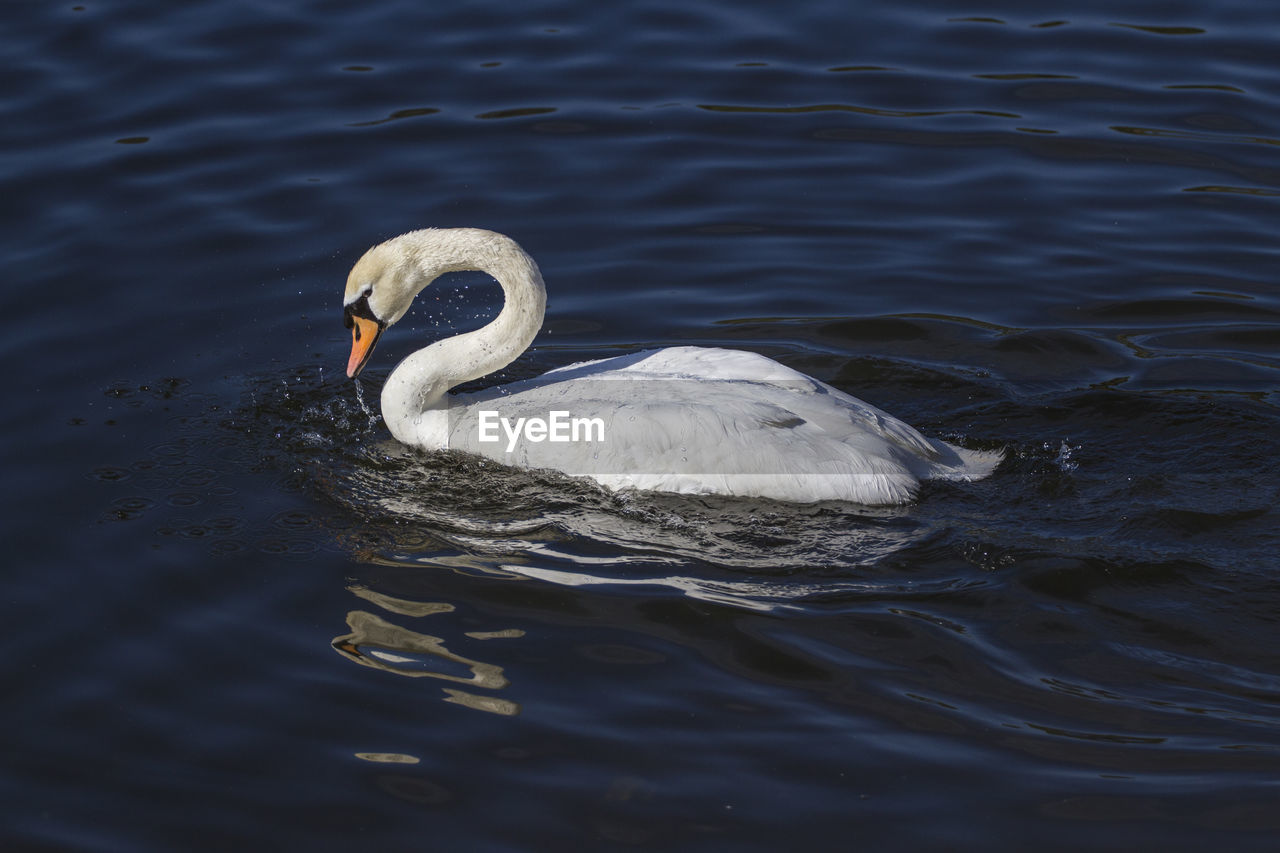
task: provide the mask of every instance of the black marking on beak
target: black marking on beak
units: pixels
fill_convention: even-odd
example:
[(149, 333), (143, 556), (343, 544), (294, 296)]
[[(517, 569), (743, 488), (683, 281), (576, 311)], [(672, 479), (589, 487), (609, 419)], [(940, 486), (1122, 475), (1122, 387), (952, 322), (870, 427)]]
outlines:
[(380, 330), (386, 329), (387, 324), (375, 315), (368, 302), (367, 292), (354, 302), (344, 306), (344, 328), (351, 329), (354, 325), (354, 318), (358, 317), (370, 320), (378, 324)]

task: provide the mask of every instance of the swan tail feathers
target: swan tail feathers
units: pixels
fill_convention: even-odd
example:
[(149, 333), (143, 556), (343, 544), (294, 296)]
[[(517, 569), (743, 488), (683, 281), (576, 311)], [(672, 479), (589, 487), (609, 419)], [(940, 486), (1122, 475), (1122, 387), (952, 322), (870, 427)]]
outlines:
[(937, 466), (932, 478), (966, 482), (981, 480), (991, 475), (1004, 459), (1006, 454), (1004, 450), (976, 450), (943, 443), (950, 450), (955, 454), (956, 460), (951, 464)]

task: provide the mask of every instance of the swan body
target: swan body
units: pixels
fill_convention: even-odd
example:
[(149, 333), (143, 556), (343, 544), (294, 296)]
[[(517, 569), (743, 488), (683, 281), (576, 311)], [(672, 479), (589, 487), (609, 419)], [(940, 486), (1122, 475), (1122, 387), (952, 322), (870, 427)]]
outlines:
[(570, 365), (534, 378), (466, 395), (448, 395), (448, 389), (510, 365), (530, 344), (542, 324), (546, 291), (536, 263), (509, 237), (477, 229), (429, 229), (405, 234), (371, 248), (355, 265), (348, 278), (343, 307), (354, 337), (347, 375), (359, 374), (382, 331), (403, 317), (417, 293), (446, 271), (483, 270), (500, 282), (506, 299), (499, 315), (484, 328), (434, 343), (406, 357), (386, 380), (381, 397), (382, 414), (393, 436), (403, 443), (430, 450), (459, 449), (522, 467), (555, 469), (569, 475), (589, 477), (609, 488), (764, 497), (790, 501), (842, 500), (881, 505), (911, 501), (923, 479), (975, 480), (989, 475), (1004, 454), (969, 450), (926, 437), (900, 420), (833, 387), (756, 353), (715, 348), (674, 347)]

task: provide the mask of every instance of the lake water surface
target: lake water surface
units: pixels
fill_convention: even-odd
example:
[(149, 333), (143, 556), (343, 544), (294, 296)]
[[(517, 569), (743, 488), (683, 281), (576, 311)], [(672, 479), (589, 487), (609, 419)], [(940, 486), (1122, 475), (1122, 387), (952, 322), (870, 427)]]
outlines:
[[(7, 850), (922, 850), (1273, 850), (1280, 823), (1280, 288), (1276, 286), (1280, 16), (1257, 3), (630, 2), (165, 2), (9, 3), (3, 30), (3, 358), (12, 379), (3, 417), (6, 720), (0, 753), (0, 846)], [(982, 483), (928, 485), (914, 504), (892, 509), (604, 492), (578, 481), (396, 446), (375, 411), (380, 384), (400, 357), (496, 314), (501, 291), (479, 273), (443, 279), (382, 342), (360, 385), (348, 380), (340, 295), (348, 268), (371, 243), (423, 226), (478, 226), (510, 234), (537, 258), (550, 290), (546, 324), (530, 352), (483, 386), (644, 347), (695, 344), (751, 349), (824, 380), (947, 440), (1008, 455)]]

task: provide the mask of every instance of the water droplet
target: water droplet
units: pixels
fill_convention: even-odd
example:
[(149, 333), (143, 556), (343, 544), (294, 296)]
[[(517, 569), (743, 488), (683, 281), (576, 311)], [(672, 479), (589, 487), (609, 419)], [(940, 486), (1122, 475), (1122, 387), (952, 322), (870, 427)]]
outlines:
[(368, 426), (372, 428), (377, 425), (377, 414), (373, 412), (366, 402), (364, 396), (362, 382), (357, 378), (354, 379), (358, 404), (368, 420)]
[(1074, 472), (1078, 467), (1078, 462), (1073, 461), (1072, 458), (1074, 451), (1079, 449), (1079, 446), (1072, 447), (1065, 439), (1061, 441), (1054, 462), (1065, 472)]

